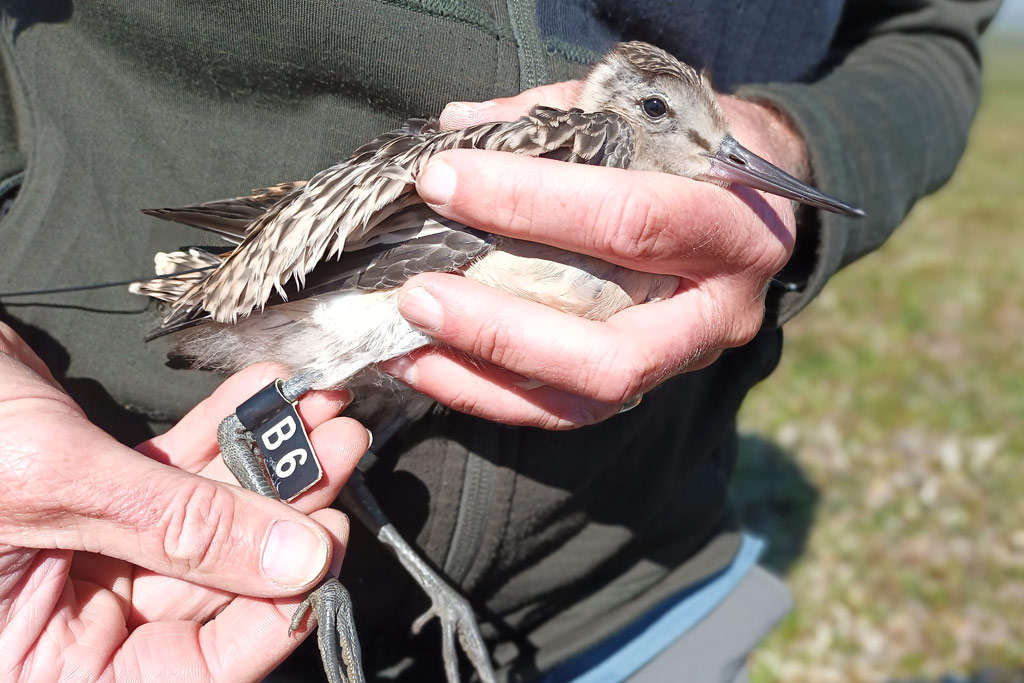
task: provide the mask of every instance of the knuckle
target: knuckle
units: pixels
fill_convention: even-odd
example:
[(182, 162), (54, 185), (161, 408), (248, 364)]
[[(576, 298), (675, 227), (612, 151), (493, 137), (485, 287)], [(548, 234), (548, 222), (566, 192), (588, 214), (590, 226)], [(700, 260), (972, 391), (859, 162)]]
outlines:
[(543, 413), (538, 419), (537, 427), (547, 431), (569, 431), (577, 429), (592, 423), (587, 421), (586, 416), (573, 412), (566, 413)]
[(490, 318), (480, 327), (472, 343), (470, 351), (473, 355), (504, 368), (514, 369), (518, 355), (519, 342), (519, 334), (515, 331), (517, 328), (497, 318)]
[(744, 346), (752, 341), (760, 331), (764, 316), (764, 308), (759, 298), (758, 302), (751, 302), (751, 305), (741, 307), (729, 320), (728, 324), (724, 326), (724, 332), (721, 345), (725, 348), (732, 348)]
[(620, 404), (630, 400), (643, 390), (648, 372), (641, 358), (616, 344), (604, 353), (581, 365), (580, 374), (576, 381), (577, 391), (587, 397), (603, 403)]
[(201, 570), (216, 563), (220, 557), (230, 553), (230, 531), (232, 526), (234, 505), (230, 495), (212, 481), (200, 481), (176, 494), (157, 522), (165, 556), (173, 564), (184, 567), (189, 571)]
[(791, 253), (786, 244), (776, 239), (772, 239), (762, 243), (760, 250), (751, 257), (751, 272), (755, 274), (760, 282), (765, 282), (781, 270), (789, 260)]
[[(480, 206), (486, 211), (486, 220), (492, 224), (498, 232), (514, 232), (528, 227), (532, 222), (538, 195), (538, 189), (530, 179), (525, 179), (516, 172), (497, 174), (493, 179), (496, 184), (494, 188), (494, 196), (500, 199)], [(474, 192), (474, 197), (480, 197), (479, 192)]]
[(481, 404), (480, 397), (471, 392), (455, 386), (453, 394), (444, 401), (450, 408), (459, 412), (471, 415), (477, 415)]
[(701, 352), (692, 359), (697, 360), (699, 356), (721, 349), (741, 347), (752, 341), (761, 330), (765, 313), (764, 303), (766, 290), (762, 287), (755, 291), (735, 278), (727, 278), (718, 282), (710, 290), (700, 313), (701, 322), (695, 331), (696, 336), (695, 345)]
[(638, 261), (663, 258), (662, 237), (671, 225), (671, 215), (662, 199), (641, 186), (631, 188), (623, 192), (614, 192), (604, 195), (597, 204), (588, 222), (596, 228), (591, 233), (596, 241), (592, 246), (594, 253), (625, 261)]
[(723, 353), (723, 349), (714, 349), (701, 354), (693, 358), (686, 368), (686, 371), (694, 371), (703, 369), (711, 365), (720, 358)]

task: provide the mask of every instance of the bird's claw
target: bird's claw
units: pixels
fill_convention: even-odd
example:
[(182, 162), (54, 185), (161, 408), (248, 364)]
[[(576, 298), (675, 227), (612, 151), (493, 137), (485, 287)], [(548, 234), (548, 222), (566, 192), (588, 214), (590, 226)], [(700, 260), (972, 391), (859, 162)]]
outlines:
[(300, 628), (306, 616), (311, 610), (318, 629), (317, 637), (323, 665), (330, 683), (365, 683), (361, 660), (360, 646), (354, 623), (352, 604), (349, 593), (335, 577), (327, 577), (315, 588), (298, 607), (292, 618), (289, 628), (289, 636)]
[(457, 653), (455, 644), (456, 634), (463, 650), (483, 683), (496, 683), (496, 677), (473, 611), (467, 600), (445, 584), (438, 584), (431, 593), (432, 606), (413, 623), (412, 630), (416, 635), (434, 616), (438, 619), (442, 632), (443, 655), (446, 675), (448, 683), (459, 683), (460, 679)]

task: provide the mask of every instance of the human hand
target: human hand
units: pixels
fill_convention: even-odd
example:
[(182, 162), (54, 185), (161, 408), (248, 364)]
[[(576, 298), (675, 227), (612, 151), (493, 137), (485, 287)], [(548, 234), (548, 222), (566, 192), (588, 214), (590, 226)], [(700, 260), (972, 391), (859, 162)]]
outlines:
[[(398, 305), (404, 317), (431, 336), (491, 364), (482, 364), (443, 347), (432, 347), (386, 364), (387, 370), (416, 389), (456, 409), (500, 422), (554, 429), (574, 428), (616, 415), (622, 405), (676, 374), (708, 366), (726, 349), (748, 343), (761, 327), (767, 282), (789, 259), (795, 240), (795, 217), (790, 201), (737, 186), (727, 189), (666, 174), (585, 166), (495, 152), (455, 150), (434, 157), (418, 178), (417, 191), (439, 214), (493, 233), (544, 243), (593, 256), (636, 270), (679, 276), (682, 285), (670, 299), (627, 308), (604, 322), (588, 321), (496, 291), (466, 278), (443, 274), (421, 274), (404, 285)], [(794, 174), (806, 173), (806, 153), (802, 140), (779, 113), (732, 97), (720, 97), (737, 139), (749, 149)], [(442, 115), (442, 126), (457, 127), (495, 120), (515, 120), (536, 102), (567, 109), (578, 95), (580, 83), (562, 83), (479, 105), (452, 103)]]
[(255, 366), (232, 377), (165, 434), (130, 450), (87, 421), (79, 407), (64, 393), (37, 356), (6, 325), (0, 328), (0, 678), (37, 681), (78, 680), (239, 681), (263, 679), (302, 639), (288, 637), (289, 618), (302, 597), (290, 597), (312, 588), (329, 567), (340, 567), (348, 530), (346, 517), (328, 508), (368, 444), (367, 430), (350, 418), (333, 418), (345, 404), (345, 394), (319, 391), (303, 397), (298, 406), (324, 468), (324, 479), (295, 503), (295, 508), (224, 483), (234, 481), (218, 455), (216, 428), (223, 417), (276, 376), (271, 365)]

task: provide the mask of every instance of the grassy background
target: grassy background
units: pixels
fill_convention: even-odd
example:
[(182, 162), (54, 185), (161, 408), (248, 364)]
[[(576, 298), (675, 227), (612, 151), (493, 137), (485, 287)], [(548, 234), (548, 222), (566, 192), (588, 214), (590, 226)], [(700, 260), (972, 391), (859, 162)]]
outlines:
[(947, 674), (968, 675), (988, 667), (1019, 671), (1024, 667), (1024, 373), (1024, 93), (1024, 39), (1001, 38), (987, 44), (986, 91), (967, 154), (949, 186), (921, 204), (883, 250), (838, 274), (816, 302), (786, 327), (786, 351), (780, 370), (749, 397), (740, 420), (745, 439), (735, 492), (749, 527), (768, 537), (773, 546), (764, 563), (784, 575), (797, 597), (797, 609), (758, 651), (751, 665), (754, 683), (933, 680)]

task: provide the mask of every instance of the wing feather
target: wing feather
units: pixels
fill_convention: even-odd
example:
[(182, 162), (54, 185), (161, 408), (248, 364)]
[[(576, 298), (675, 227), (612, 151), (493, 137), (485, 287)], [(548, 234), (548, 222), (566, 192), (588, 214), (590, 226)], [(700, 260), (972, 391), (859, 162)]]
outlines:
[(191, 226), (217, 235), (234, 244), (243, 242), (247, 230), (272, 206), (293, 192), (300, 189), (305, 185), (305, 180), (297, 182), (285, 183), (254, 191), (251, 195), (209, 202), (197, 205), (179, 208), (144, 209), (142, 213), (158, 218)]
[[(415, 192), (414, 180), (433, 154), (450, 149), (469, 148), (505, 151), (531, 156), (548, 156), (575, 163), (627, 167), (634, 141), (631, 128), (621, 117), (607, 112), (589, 113), (535, 107), (530, 114), (514, 122), (487, 123), (462, 130), (438, 132), (436, 122), (412, 122), (404, 128), (380, 137), (356, 151), (351, 158), (321, 172), (271, 205), (247, 229), (238, 247), (226, 257), (222, 266), (183, 295), (175, 305), (180, 311), (205, 311), (217, 322), (232, 322), (268, 305), (273, 297), (288, 298), (291, 282), (300, 289), (321, 262), (380, 242), (396, 227), (392, 217), (414, 206), (425, 206)], [(418, 263), (440, 270), (446, 269), (437, 259), (424, 258)], [(393, 272), (381, 281), (398, 281)]]

